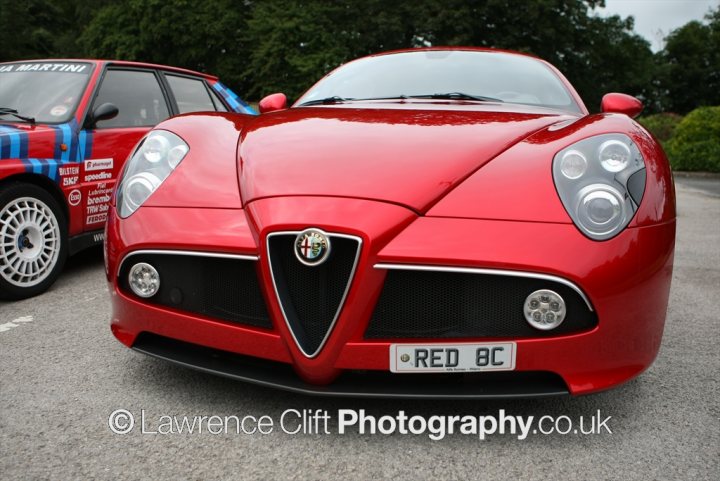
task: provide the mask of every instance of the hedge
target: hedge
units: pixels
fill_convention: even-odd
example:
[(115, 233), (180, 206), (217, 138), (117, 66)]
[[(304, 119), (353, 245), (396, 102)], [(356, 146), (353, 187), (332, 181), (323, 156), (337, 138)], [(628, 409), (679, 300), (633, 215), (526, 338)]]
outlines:
[(673, 170), (720, 172), (720, 106), (714, 107), (701, 107), (690, 112), (676, 127), (673, 134), (664, 145)]
[(663, 144), (669, 140), (673, 135), (677, 126), (683, 119), (682, 115), (671, 113), (660, 113), (639, 118), (638, 121), (659, 140)]

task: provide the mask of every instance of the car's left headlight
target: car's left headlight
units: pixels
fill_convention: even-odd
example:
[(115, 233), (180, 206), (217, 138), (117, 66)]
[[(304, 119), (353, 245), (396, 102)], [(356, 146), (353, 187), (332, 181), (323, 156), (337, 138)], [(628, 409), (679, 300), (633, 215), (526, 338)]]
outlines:
[(555, 155), (553, 162), (553, 178), (562, 203), (575, 224), (585, 235), (595, 240), (607, 240), (617, 235), (629, 224), (642, 199), (645, 187), (645, 162), (636, 144), (626, 135), (617, 133), (599, 135), (582, 140), (562, 150)]
[(168, 131), (162, 130), (153, 130), (141, 142), (127, 163), (124, 174), (117, 191), (117, 203), (119, 216), (125, 218), (135, 212), (166, 179), (179, 164), (189, 151), (189, 146), (178, 136)]

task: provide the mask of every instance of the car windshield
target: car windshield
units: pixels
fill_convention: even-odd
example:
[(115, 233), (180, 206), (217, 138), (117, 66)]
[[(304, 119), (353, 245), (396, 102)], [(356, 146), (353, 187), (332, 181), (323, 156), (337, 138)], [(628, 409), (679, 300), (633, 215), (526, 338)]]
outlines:
[[(0, 109), (12, 109), (22, 116), (35, 119), (36, 122), (56, 124), (69, 121), (74, 113), (92, 70), (92, 64), (73, 62), (24, 62), (16, 63), (0, 64)], [(0, 114), (0, 122), (9, 121), (17, 121), (17, 119), (9, 114)]]
[(336, 101), (343, 99), (377, 99), (422, 96), (460, 100), (472, 100), (471, 97), (488, 101), (495, 99), (505, 102), (535, 105), (581, 113), (580, 108), (561, 80), (545, 63), (534, 58), (510, 53), (455, 50), (426, 50), (375, 56), (348, 63), (335, 70), (316, 84), (298, 100), (297, 105), (329, 99)]

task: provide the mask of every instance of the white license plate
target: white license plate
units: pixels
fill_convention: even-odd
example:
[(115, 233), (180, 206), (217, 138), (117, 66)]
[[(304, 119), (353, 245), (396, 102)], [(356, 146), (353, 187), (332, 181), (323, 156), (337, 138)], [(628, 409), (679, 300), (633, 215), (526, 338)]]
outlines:
[(390, 349), (390, 370), (397, 373), (408, 372), (462, 372), (485, 371), (506, 371), (515, 369), (516, 343), (512, 342), (504, 342), (502, 343), (447, 344), (391, 344)]

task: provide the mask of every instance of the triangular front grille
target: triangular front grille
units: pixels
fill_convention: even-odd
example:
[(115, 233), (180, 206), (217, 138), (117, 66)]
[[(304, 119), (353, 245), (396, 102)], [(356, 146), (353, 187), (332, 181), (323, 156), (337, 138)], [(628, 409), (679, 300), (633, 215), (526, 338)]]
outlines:
[(295, 243), (298, 232), (281, 232), (268, 235), (267, 243), (271, 273), (279, 303), (288, 326), (300, 350), (308, 357), (314, 357), (319, 353), (330, 334), (339, 315), (350, 287), (361, 249), (361, 238), (339, 234), (327, 234), (333, 246), (326, 261), (320, 265), (308, 266), (300, 262), (295, 254)]

